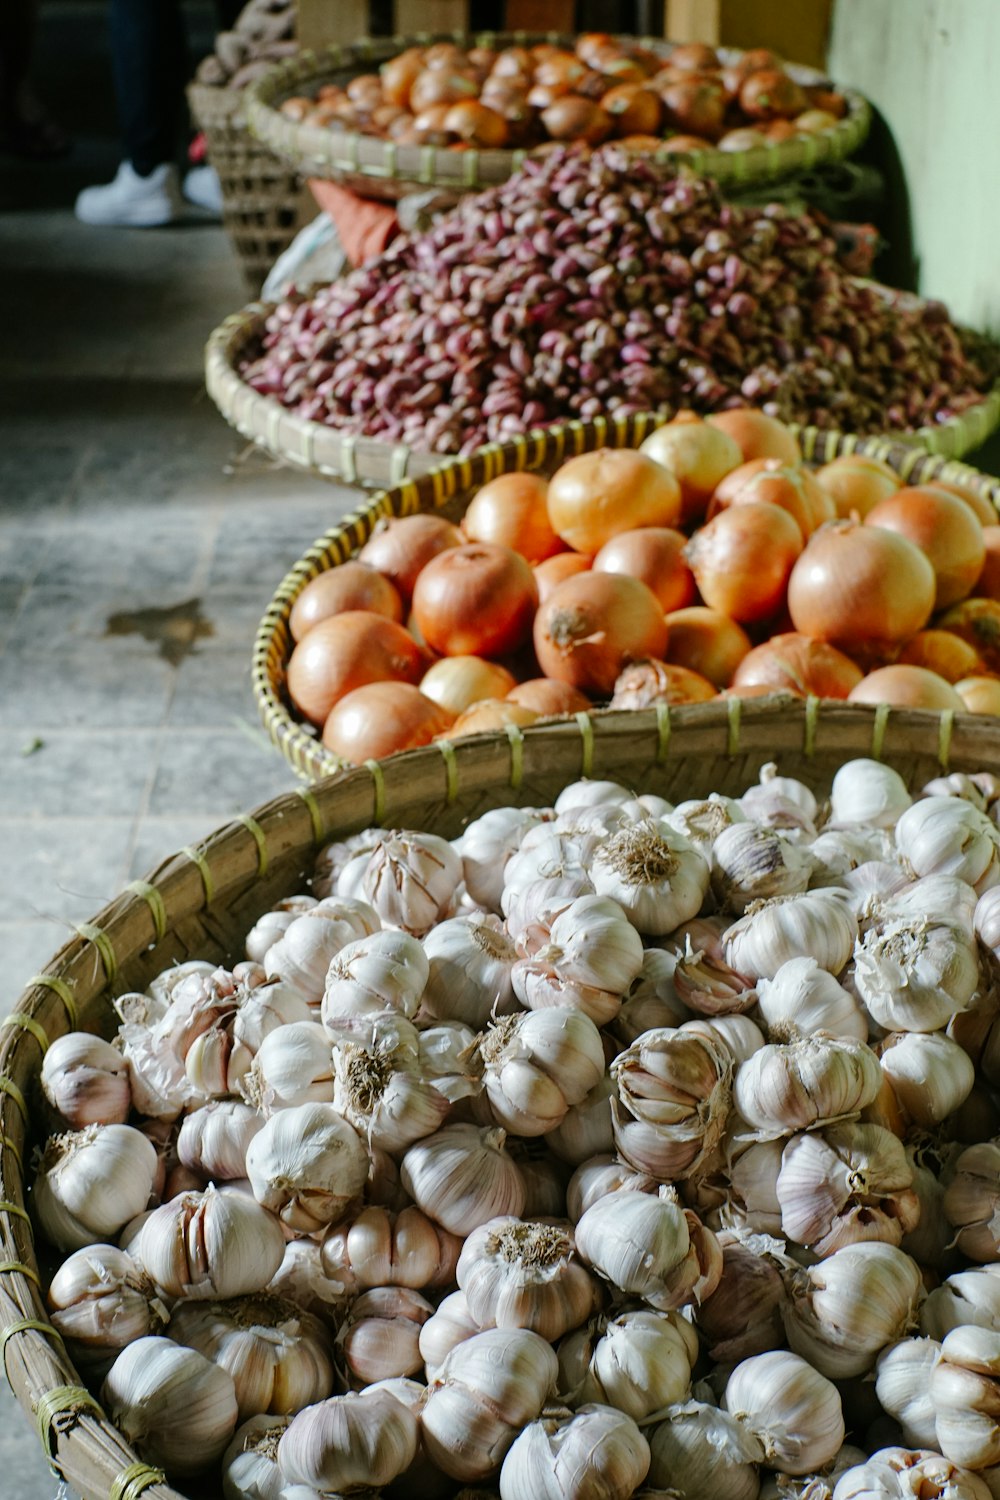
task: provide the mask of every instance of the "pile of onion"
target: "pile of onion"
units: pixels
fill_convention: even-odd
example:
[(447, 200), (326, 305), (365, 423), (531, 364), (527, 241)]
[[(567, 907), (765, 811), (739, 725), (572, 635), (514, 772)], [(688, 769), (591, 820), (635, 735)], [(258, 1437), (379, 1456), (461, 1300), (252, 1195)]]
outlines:
[(988, 713), (1000, 712), (1000, 526), (980, 493), (948, 484), (905, 485), (888, 465), (855, 453), (810, 472), (790, 429), (757, 409), (736, 409), (704, 419), (685, 412), (650, 435), (639, 450), (604, 449), (570, 458), (551, 475), (511, 472), (488, 482), (472, 497), (460, 525), (426, 514), (382, 522), (355, 558), (314, 578), (296, 598), (289, 622), (295, 645), (287, 669), (287, 697), (335, 754), (354, 763), (450, 736), (534, 722), (601, 704), (630, 707), (703, 701), (720, 693), (750, 696), (777, 693)]

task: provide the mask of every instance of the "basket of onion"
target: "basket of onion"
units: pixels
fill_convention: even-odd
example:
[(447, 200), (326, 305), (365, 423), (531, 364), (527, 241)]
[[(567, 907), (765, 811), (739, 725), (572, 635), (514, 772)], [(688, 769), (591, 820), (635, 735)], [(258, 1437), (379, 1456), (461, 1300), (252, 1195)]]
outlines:
[(554, 428), (528, 439), (491, 447), (387, 491), (349, 515), (310, 548), (284, 579), (261, 623), (253, 651), (252, 679), (259, 712), (272, 740), (298, 772), (310, 777), (430, 741), (602, 706), (641, 707), (771, 691), (975, 712), (1000, 713), (1000, 654), (993, 640), (1000, 624), (1000, 483), (974, 470), (902, 445), (790, 428), (750, 408), (701, 419), (687, 412), (666, 425), (648, 416)]
[(640, 154), (670, 156), (721, 181), (744, 184), (777, 181), (815, 164), (846, 157), (862, 143), (870, 126), (870, 107), (862, 95), (837, 88), (817, 70), (784, 63), (766, 49), (743, 51), (595, 33), (576, 36), (489, 33), (475, 36), (398, 37), (300, 54), (279, 64), (247, 91), (248, 120), (253, 133), (306, 176), (338, 180), (371, 197), (395, 198), (430, 186), (456, 195), (504, 181), (531, 151), (557, 142), (596, 145), (615, 138)]
[(1000, 755), (987, 720), (831, 703), (733, 701), (656, 712), (609, 713), (418, 749), (280, 797), (170, 858), (75, 932), (6, 1017), (0, 1048), (0, 1340), (6, 1372), (59, 1475), (87, 1500), (243, 1500), (475, 1494), (509, 1500), (616, 1500), (806, 1494), (829, 1500), (911, 1493), (988, 1500), (1000, 1455), (993, 1419), (1000, 1381), (998, 1063), (994, 1050), (1000, 943)]

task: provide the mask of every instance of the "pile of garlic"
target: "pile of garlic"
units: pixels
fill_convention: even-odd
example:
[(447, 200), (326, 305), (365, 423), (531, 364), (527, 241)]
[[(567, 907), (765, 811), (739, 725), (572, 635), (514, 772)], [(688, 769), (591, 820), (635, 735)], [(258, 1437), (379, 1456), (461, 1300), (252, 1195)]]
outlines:
[(143, 1457), (176, 1479), (218, 1472), (226, 1500), (327, 1500), (343, 1494), (442, 1497), (471, 1492), (514, 1500), (617, 1500), (668, 1493), (683, 1500), (850, 1500), (870, 1494), (984, 1500), (1000, 1491), (1000, 789), (993, 776), (943, 776), (913, 796), (894, 770), (865, 759), (842, 766), (825, 801), (770, 766), (744, 795), (671, 804), (606, 781), (575, 782), (547, 809), (496, 808), (458, 837), (374, 829), (324, 849), (312, 887), (259, 918), (233, 971), (189, 961), (115, 1002), (122, 1023), (114, 1043), (74, 1032), (48, 1049), (41, 1081), (56, 1127), (41, 1154), (31, 1196), (38, 1228), (64, 1259), (47, 1291), (52, 1320), (107, 1412)]

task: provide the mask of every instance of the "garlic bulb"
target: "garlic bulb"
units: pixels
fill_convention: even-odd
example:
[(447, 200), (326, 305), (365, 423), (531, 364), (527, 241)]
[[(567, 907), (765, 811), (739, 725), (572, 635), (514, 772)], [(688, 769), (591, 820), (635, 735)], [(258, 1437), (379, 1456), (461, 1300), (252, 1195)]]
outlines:
[(737, 1154), (723, 1173), (723, 1187), (717, 1219), (724, 1228), (744, 1230), (776, 1237), (783, 1235), (783, 1202), (779, 1201), (777, 1185), (783, 1162), (783, 1143), (779, 1140), (753, 1143)]
[(379, 827), (370, 827), (352, 835), (326, 843), (317, 854), (313, 870), (311, 888), (317, 896), (324, 899), (338, 893), (341, 882), (360, 860), (365, 865), (372, 851), (387, 835), (387, 830)]
[(237, 1430), (222, 1459), (222, 1500), (282, 1500), (283, 1481), (277, 1463), (278, 1442), (292, 1418), (258, 1415), (243, 1423)]
[(867, 1456), (864, 1450), (845, 1443), (832, 1461), (813, 1473), (794, 1477), (786, 1474), (776, 1473), (765, 1479), (760, 1492), (760, 1500), (831, 1500), (838, 1479), (851, 1468), (866, 1461)]
[(200, 1473), (221, 1457), (233, 1437), (238, 1414), (234, 1383), (229, 1373), (192, 1349), (183, 1348), (164, 1337), (142, 1337), (120, 1352), (102, 1386), (101, 1402), (109, 1418), (147, 1463), (162, 1466), (174, 1476), (183, 1477)]
[(909, 882), (885, 901), (884, 907), (888, 917), (901, 919), (924, 917), (960, 928), (972, 940), (975, 936), (976, 891), (965, 881), (950, 873), (938, 872)]
[(861, 825), (892, 829), (902, 814), (911, 806), (912, 798), (901, 776), (890, 767), (870, 759), (859, 758), (841, 765), (833, 779), (830, 795), (832, 821), (839, 825)]
[(125, 1124), (91, 1125), (82, 1130), (49, 1137), (42, 1154), (33, 1188), (34, 1208), (45, 1237), (60, 1250), (70, 1251), (114, 1237), (125, 1224), (145, 1208), (152, 1192), (157, 1168), (157, 1153), (151, 1142), (139, 1131)]
[(889, 1448), (880, 1450), (841, 1475), (833, 1492), (834, 1500), (883, 1500), (905, 1500), (910, 1497), (946, 1497), (950, 1500), (988, 1500), (990, 1489), (978, 1475), (956, 1466), (937, 1452)]
[(132, 1103), (128, 1066), (120, 1051), (98, 1037), (82, 1032), (71, 1032), (51, 1043), (42, 1062), (41, 1075), (42, 1088), (49, 1102), (74, 1130), (93, 1124), (124, 1124), (128, 1118)]
[(689, 1392), (692, 1367), (698, 1355), (698, 1339), (690, 1323), (676, 1313), (641, 1310), (622, 1313), (614, 1318), (599, 1318), (563, 1338), (558, 1348), (560, 1396), (573, 1408), (590, 1402), (611, 1405), (641, 1424), (661, 1410), (684, 1400)]
[(722, 938), (730, 923), (725, 916), (696, 918), (678, 927), (671, 937), (677, 952), (677, 961), (673, 979), (678, 998), (690, 1011), (707, 1016), (738, 1014), (750, 1009), (757, 1002), (753, 979), (734, 970), (726, 963)]
[(708, 888), (709, 872), (707, 861), (693, 843), (676, 830), (651, 821), (626, 825), (601, 843), (594, 854), (590, 871), (596, 893), (618, 902), (640, 934), (662, 937), (698, 913)]
[(958, 1044), (940, 1033), (894, 1033), (879, 1045), (881, 1067), (891, 1083), (896, 1099), (914, 1123), (928, 1130), (935, 1128), (959, 1108), (971, 1092), (975, 1079), (975, 1071), (971, 1060)]
[(435, 1026), (429, 1026), (419, 1032), (417, 1056), (422, 1077), (431, 1084), (451, 1103), (467, 1098), (475, 1098), (481, 1093), (482, 1083), (475, 1057), (476, 1033), (469, 1027), (457, 1021), (447, 1021)]
[(372, 1146), (394, 1154), (438, 1129), (451, 1109), (447, 1097), (420, 1076), (419, 1064), (407, 1037), (401, 1037), (392, 1017), (387, 1027), (374, 1020), (371, 1034), (365, 1042), (344, 1040), (334, 1044), (334, 1106)]
[(291, 1229), (312, 1233), (342, 1219), (363, 1191), (370, 1163), (362, 1140), (348, 1122), (330, 1105), (306, 1104), (280, 1111), (271, 1117), (251, 1142), (247, 1152), (247, 1175), (257, 1201), (273, 1212)]
[(737, 1064), (744, 1062), (766, 1044), (760, 1028), (746, 1015), (720, 1015), (711, 1017), (699, 1016), (684, 1024), (685, 1033), (711, 1039), (722, 1043), (728, 1048)]
[(506, 862), (519, 846), (524, 835), (528, 830), (543, 821), (545, 814), (536, 809), (501, 807), (488, 811), (468, 824), (455, 846), (460, 854), (466, 889), (473, 900), (494, 913), (499, 912)]
[(453, 1348), (483, 1330), (470, 1313), (464, 1292), (458, 1291), (444, 1297), (433, 1314), (420, 1328), (418, 1344), (421, 1357), (424, 1362), (428, 1381), (433, 1380), (445, 1358)]
[(284, 1239), (279, 1222), (247, 1194), (233, 1187), (217, 1189), (210, 1186), (202, 1193), (184, 1193), (155, 1209), (145, 1220), (129, 1251), (138, 1264), (168, 1296), (201, 1299), (224, 1299), (262, 1291), (277, 1271), (284, 1253)]
[(493, 1329), (478, 1333), (458, 1344), (446, 1357), (430, 1384), (420, 1423), (426, 1451), (432, 1462), (452, 1478), (465, 1482), (478, 1482), (494, 1475), (521, 1428), (538, 1418), (558, 1379), (556, 1352), (541, 1336), (524, 1329)]
[(422, 1013), (431, 1019), (460, 1021), (477, 1030), (484, 1028), (493, 1016), (510, 1014), (519, 1007), (511, 985), (511, 968), (517, 957), (517, 952), (498, 917), (476, 913), (470, 916), (460, 916), (440, 923), (424, 936), (423, 945), (429, 964), (428, 978), (422, 995)]
[(74, 1252), (57, 1270), (46, 1293), (52, 1324), (63, 1335), (72, 1358), (86, 1369), (114, 1356), (128, 1344), (141, 1337), (158, 1334), (169, 1319), (167, 1309), (157, 1297), (153, 1284), (128, 1253), (110, 1245), (94, 1244)]
[(266, 1118), (279, 1110), (307, 1103), (331, 1103), (333, 1098), (333, 1063), (331, 1039), (321, 1024), (312, 1020), (283, 1025), (265, 1038), (242, 1085), (242, 1093)]
[(663, 818), (667, 824), (705, 852), (707, 858), (712, 845), (722, 830), (734, 824), (748, 821), (747, 816), (738, 800), (718, 793), (712, 793), (705, 799), (689, 799), (678, 804)]
[(889, 1346), (882, 1351), (876, 1363), (876, 1392), (882, 1408), (898, 1422), (905, 1442), (911, 1448), (935, 1449), (937, 1443), (935, 1422), (936, 1412), (930, 1393), (931, 1375), (941, 1356), (941, 1344), (926, 1338), (909, 1338)]
[(955, 1014), (971, 1005), (979, 983), (979, 966), (973, 943), (962, 930), (946, 923), (930, 923), (924, 917), (891, 921), (870, 930), (859, 940), (855, 950), (853, 980), (857, 993), (877, 1023), (889, 1030), (928, 1032), (943, 1028)]
[(792, 1475), (807, 1473), (828, 1463), (843, 1444), (845, 1432), (840, 1396), (834, 1384), (792, 1352), (772, 1351), (745, 1360), (733, 1370), (726, 1385), (722, 1406), (759, 1439), (770, 1466)]
[(417, 939), (401, 931), (383, 930), (344, 946), (329, 964), (321, 1011), (323, 1024), (335, 1039), (339, 1034), (386, 1012), (394, 1012), (410, 1020), (417, 1014), (428, 973), (428, 958)]
[(248, 959), (256, 963), (263, 964), (268, 950), (281, 938), (293, 922), (318, 904), (317, 897), (303, 894), (289, 897), (277, 902), (275, 906), (261, 916), (247, 934), (245, 941), (245, 951)]
[(781, 1231), (791, 1240), (824, 1256), (856, 1240), (880, 1240), (895, 1246), (918, 1221), (919, 1202), (912, 1190), (912, 1170), (901, 1141), (884, 1128), (870, 1123), (830, 1126), (822, 1132), (796, 1135), (784, 1147), (775, 1188), (781, 1211)]
[(463, 875), (463, 860), (447, 841), (432, 834), (405, 831), (391, 834), (371, 852), (362, 882), (364, 895), (384, 923), (419, 938), (436, 922), (449, 913)]
[(303, 994), (291, 984), (280, 980), (273, 980), (245, 989), (241, 986), (236, 990), (232, 1005), (193, 1039), (183, 1052), (185, 1070), (199, 1099), (220, 1097), (238, 1092), (264, 1039), (271, 1033), (289, 1023), (307, 1021), (310, 1016), (309, 1004)]
[(178, 1158), (183, 1165), (208, 1180), (231, 1180), (246, 1178), (246, 1153), (250, 1142), (262, 1128), (264, 1122), (255, 1110), (235, 1100), (217, 1100), (199, 1108), (184, 1117), (177, 1137), (176, 1148)]
[(504, 887), (501, 898), (501, 909), (510, 926), (511, 906), (531, 888), (541, 882), (557, 882), (580, 879), (593, 889), (588, 867), (593, 850), (607, 833), (603, 827), (594, 832), (579, 832), (559, 829), (555, 826), (547, 824), (529, 830), (525, 835), (518, 850), (508, 861), (504, 873)]
[(934, 1408), (938, 1446), (946, 1458), (969, 1469), (979, 1470), (1000, 1464), (1000, 1428), (996, 1420), (1000, 1390), (1000, 1334), (984, 1328), (971, 1326), (954, 1329), (942, 1342), (940, 1358), (930, 1376), (930, 1398)]
[(789, 1263), (782, 1250), (781, 1242), (743, 1231), (722, 1230), (718, 1237), (723, 1256), (722, 1275), (716, 1290), (693, 1311), (694, 1325), (707, 1345), (710, 1358), (718, 1364), (736, 1363), (753, 1355), (782, 1347), (785, 1341), (781, 1314), (785, 1300), (783, 1273)]
[(521, 957), (528, 957), (545, 945), (553, 922), (575, 899), (594, 894), (593, 882), (582, 872), (582, 866), (571, 874), (531, 879), (523, 886), (505, 887), (501, 903), (507, 932)]
[(701, 1401), (691, 1401), (666, 1409), (663, 1420), (645, 1429), (651, 1451), (651, 1461), (648, 1480), (660, 1493), (677, 1494), (684, 1500), (703, 1500), (708, 1495), (714, 1500), (756, 1500), (760, 1486), (758, 1466), (764, 1459), (764, 1447), (751, 1431), (727, 1412)]
[(576, 1224), (587, 1209), (602, 1196), (620, 1190), (633, 1190), (656, 1194), (660, 1184), (652, 1175), (640, 1173), (610, 1154), (596, 1156), (581, 1164), (572, 1175), (566, 1190), (566, 1208), (571, 1220)]
[(773, 830), (746, 822), (734, 824), (722, 830), (713, 844), (711, 854), (711, 886), (720, 905), (726, 910), (741, 915), (751, 903), (764, 899), (804, 892), (808, 885), (812, 867), (808, 854)]
[(519, 1216), (523, 1208), (524, 1188), (518, 1169), (503, 1148), (505, 1133), (501, 1130), (480, 1129), (472, 1125), (450, 1125), (410, 1147), (401, 1164), (402, 1183), (418, 1206), (434, 1221), (453, 1234), (464, 1236), (488, 1220), (505, 1214)]
[(452, 1283), (462, 1242), (435, 1223), (415, 1206), (405, 1207), (396, 1214), (382, 1207), (368, 1206), (349, 1222), (330, 1229), (322, 1243), (322, 1262), (326, 1275), (358, 1291), (387, 1286), (400, 1286), (416, 1289), (434, 1288)]
[(506, 1455), (500, 1475), (500, 1500), (629, 1500), (648, 1472), (650, 1461), (649, 1445), (632, 1418), (607, 1405), (584, 1405), (571, 1414), (545, 1416), (523, 1428)]
[(266, 1291), (289, 1302), (329, 1324), (339, 1321), (345, 1303), (354, 1293), (355, 1287), (326, 1274), (322, 1259), (320, 1245), (311, 1239), (297, 1239), (286, 1242), (281, 1264), (265, 1288)]
[(787, 961), (779, 967), (772, 978), (760, 978), (757, 983), (757, 994), (760, 1013), (766, 1023), (770, 1041), (787, 1041), (810, 1037), (820, 1030), (834, 1037), (867, 1041), (868, 1023), (854, 996), (811, 956), (801, 956)]
[(570, 1106), (579, 1104), (604, 1076), (605, 1061), (602, 1039), (595, 1024), (584, 1012), (560, 1007), (505, 1017), (489, 1028), (478, 1043), (484, 1069), (484, 1086), (494, 1117), (503, 1128), (521, 1136), (539, 1136), (559, 1125)]
[(595, 1085), (580, 1103), (570, 1107), (559, 1125), (545, 1134), (545, 1143), (560, 1160), (575, 1166), (599, 1154), (612, 1151), (614, 1144), (610, 1101), (616, 1092), (615, 1080), (607, 1073), (603, 1073)]
[(973, 886), (979, 894), (1000, 881), (1000, 831), (990, 818), (963, 800), (950, 797), (933, 796), (919, 800), (900, 816), (895, 828), (897, 849), (919, 877), (939, 872), (953, 875)]
[[(521, 1216), (526, 1219), (566, 1218), (566, 1192), (571, 1173), (569, 1165), (549, 1148), (549, 1137), (541, 1139), (512, 1138), (507, 1149), (519, 1170), (525, 1190), (525, 1201)], [(570, 1111), (567, 1122), (574, 1112)]]
[(677, 995), (674, 978), (678, 960), (676, 955), (659, 948), (647, 948), (643, 954), (642, 968), (629, 988), (620, 1010), (607, 1029), (622, 1047), (628, 1046), (644, 1031), (655, 1028), (677, 1026), (690, 1018), (690, 1014)]
[(769, 898), (753, 906), (723, 934), (726, 961), (736, 970), (755, 979), (773, 979), (783, 965), (792, 959), (811, 956), (821, 968), (835, 975), (841, 972), (851, 957), (857, 936), (857, 921), (846, 902), (829, 890), (815, 890), (789, 896)]
[(172, 1340), (204, 1355), (232, 1375), (241, 1419), (260, 1414), (291, 1414), (331, 1394), (335, 1376), (327, 1336), (319, 1321), (290, 1303), (268, 1293), (222, 1301), (182, 1302), (175, 1310), (168, 1331)]
[(777, 775), (777, 765), (768, 762), (761, 770), (759, 783), (745, 791), (739, 802), (740, 809), (748, 819), (764, 826), (783, 828), (790, 832), (799, 831), (811, 840), (816, 834), (815, 824), (818, 816), (818, 806), (814, 793), (798, 779)]
[(997, 956), (1000, 952), (1000, 888), (991, 887), (978, 898), (974, 913), (974, 930), (981, 942)]
[(633, 800), (633, 793), (620, 783), (608, 779), (584, 778), (566, 785), (558, 794), (553, 805), (556, 814), (563, 815), (572, 809), (605, 806), (621, 806)]
[(743, 1120), (756, 1131), (758, 1138), (769, 1138), (834, 1124), (855, 1117), (877, 1097), (883, 1079), (877, 1056), (864, 1042), (820, 1036), (783, 1045), (767, 1045), (740, 1065), (736, 1073), (732, 1101)]
[(954, 1175), (946, 1191), (944, 1202), (945, 1213), (949, 1223), (956, 1229), (955, 1242), (964, 1254), (975, 1260), (991, 1262), (1000, 1258), (1000, 1239), (996, 1232), (997, 1204), (1000, 1199), (1000, 1142), (986, 1141), (971, 1146), (961, 1153), (954, 1165)]
[(864, 1242), (845, 1246), (815, 1266), (790, 1272), (786, 1277), (789, 1300), (784, 1310), (785, 1327), (791, 1349), (809, 1360), (816, 1370), (834, 1380), (868, 1372), (882, 1349), (903, 1337), (917, 1323), (917, 1312), (925, 1292), (919, 1267), (899, 1248), (878, 1242)]
[(377, 914), (367, 902), (333, 896), (320, 901), (290, 923), (279, 940), (269, 947), (263, 961), (267, 975), (283, 979), (297, 988), (314, 1009), (321, 1002), (329, 963), (346, 945), (378, 932), (381, 925)]
[(992, 1264), (955, 1272), (930, 1292), (921, 1310), (920, 1325), (922, 1333), (940, 1342), (953, 1329), (961, 1326), (974, 1325), (1000, 1332), (1000, 1264)]
[(728, 1117), (733, 1066), (733, 1054), (724, 1044), (685, 1025), (677, 1029), (661, 1029), (644, 1033), (612, 1062), (611, 1072), (620, 1096), (611, 1103), (614, 1142), (621, 1156), (637, 1169), (669, 1182), (696, 1173), (720, 1140)]
[(296, 1484), (306, 1485), (323, 1494), (379, 1487), (390, 1483), (408, 1468), (416, 1456), (419, 1436), (418, 1421), (409, 1408), (383, 1389), (335, 1396), (311, 1406), (298, 1413), (283, 1434), (278, 1447), (278, 1466), (287, 1489)]
[(642, 968), (642, 941), (619, 904), (610, 898), (595, 895), (576, 898), (552, 923), (548, 942), (529, 959), (520, 959), (512, 968), (512, 983), (518, 999), (531, 1010), (564, 1006), (580, 1009), (598, 1025), (604, 1025), (618, 1013), (624, 995)]
[(337, 1340), (353, 1385), (362, 1386), (392, 1378), (413, 1375), (422, 1369), (423, 1361), (419, 1345), (420, 1330), (434, 1312), (433, 1305), (412, 1289), (399, 1286), (375, 1287), (360, 1294), (352, 1303), (347, 1316), (338, 1330)]
[(582, 1323), (596, 1311), (602, 1297), (599, 1285), (577, 1258), (572, 1229), (567, 1225), (524, 1222), (511, 1216), (492, 1219), (469, 1233), (457, 1262), (456, 1279), (465, 1296), (470, 1315), (481, 1327), (529, 1328), (551, 1342)]
[(584, 1262), (619, 1290), (642, 1298), (656, 1309), (669, 1310), (690, 1301), (700, 1301), (711, 1294), (721, 1277), (722, 1254), (714, 1235), (705, 1229), (693, 1213), (684, 1211), (665, 1197), (620, 1191), (601, 1197), (582, 1214), (575, 1232), (577, 1250)]

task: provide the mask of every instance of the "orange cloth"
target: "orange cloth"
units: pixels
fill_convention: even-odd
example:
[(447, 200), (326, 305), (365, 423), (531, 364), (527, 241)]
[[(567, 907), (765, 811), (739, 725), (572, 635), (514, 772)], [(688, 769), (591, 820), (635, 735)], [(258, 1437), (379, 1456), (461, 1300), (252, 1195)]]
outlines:
[(319, 207), (332, 218), (345, 252), (353, 265), (358, 265), (367, 259), (381, 254), (399, 231), (397, 214), (391, 205), (367, 199), (330, 181), (310, 179), (308, 185)]

